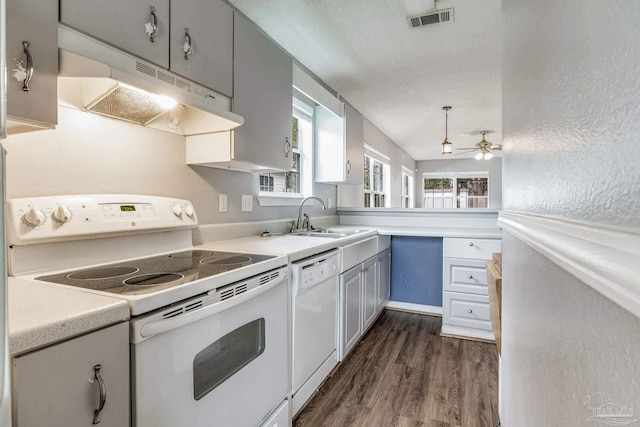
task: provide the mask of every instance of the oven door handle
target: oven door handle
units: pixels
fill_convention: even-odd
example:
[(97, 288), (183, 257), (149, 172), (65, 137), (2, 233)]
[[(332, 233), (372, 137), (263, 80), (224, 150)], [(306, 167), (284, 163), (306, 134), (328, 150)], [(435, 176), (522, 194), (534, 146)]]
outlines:
[(194, 311), (167, 319), (159, 320), (144, 324), (140, 327), (139, 334), (143, 339), (146, 339), (178, 328), (205, 318), (237, 306), (268, 291), (285, 280), (288, 275), (283, 274), (269, 282), (225, 301), (217, 302)]

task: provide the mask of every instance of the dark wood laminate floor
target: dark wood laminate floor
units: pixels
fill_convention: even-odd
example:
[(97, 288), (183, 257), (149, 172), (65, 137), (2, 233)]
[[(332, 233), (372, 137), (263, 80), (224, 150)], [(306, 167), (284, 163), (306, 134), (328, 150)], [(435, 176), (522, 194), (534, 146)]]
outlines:
[(349, 356), (320, 388), (317, 394), (294, 420), (293, 427), (345, 426), (382, 427), (400, 426), (407, 427), (495, 427), (499, 422), (497, 411), (497, 351), (494, 344), (440, 337), (441, 318), (390, 310), (385, 310), (380, 317)]

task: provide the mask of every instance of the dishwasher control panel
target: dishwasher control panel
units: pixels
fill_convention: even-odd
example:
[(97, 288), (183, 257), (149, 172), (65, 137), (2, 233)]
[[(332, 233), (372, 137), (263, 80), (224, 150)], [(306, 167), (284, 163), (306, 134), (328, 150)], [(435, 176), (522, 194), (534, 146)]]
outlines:
[(337, 276), (340, 272), (341, 259), (339, 250), (334, 250), (327, 253), (318, 255), (292, 264), (292, 288), (294, 296), (327, 280)]

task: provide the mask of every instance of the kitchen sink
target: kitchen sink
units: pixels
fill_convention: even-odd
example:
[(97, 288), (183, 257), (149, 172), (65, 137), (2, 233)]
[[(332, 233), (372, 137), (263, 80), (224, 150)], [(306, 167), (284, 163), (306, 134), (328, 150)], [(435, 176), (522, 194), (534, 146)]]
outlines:
[(293, 236), (318, 237), (329, 238), (338, 238), (347, 236), (347, 234), (339, 233), (317, 232), (313, 231), (311, 232), (304, 232), (292, 233)]
[(292, 235), (297, 236), (313, 237), (336, 238), (344, 237), (355, 234), (364, 232), (369, 230), (359, 230), (337, 229), (313, 229), (315, 230), (300, 232), (293, 232)]

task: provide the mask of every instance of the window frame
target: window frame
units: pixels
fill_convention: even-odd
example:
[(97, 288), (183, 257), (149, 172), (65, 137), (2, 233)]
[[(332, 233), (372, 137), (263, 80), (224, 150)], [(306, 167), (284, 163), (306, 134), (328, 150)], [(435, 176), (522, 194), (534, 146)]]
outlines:
[[(422, 199), (422, 204), (423, 208), (432, 209), (490, 209), (490, 176), (489, 171), (466, 171), (464, 172), (426, 172), (422, 173), (421, 187)], [(443, 198), (430, 198), (433, 199), (451, 199), (452, 207), (427, 207), (425, 191), (424, 187), (425, 183), (425, 179), (450, 179), (452, 182), (451, 186), (452, 190), (452, 197)], [(472, 179), (474, 178), (483, 178), (487, 180), (487, 192), (486, 196), (461, 196), (458, 192), (458, 179)], [(459, 206), (462, 199), (467, 199), (486, 200), (486, 207), (463, 207)]]
[[(402, 165), (401, 176), (401, 208), (414, 208), (415, 181), (415, 174), (408, 168)], [(407, 184), (405, 187), (405, 178), (407, 178)]]
[[(364, 162), (363, 185), (363, 196), (364, 200), (363, 204), (365, 208), (390, 207), (390, 158), (384, 154), (365, 144)], [(381, 165), (381, 178), (379, 182), (382, 190), (374, 190), (376, 183), (375, 176), (373, 172), (375, 162)], [(373, 202), (379, 201), (382, 198), (382, 204), (371, 206)], [(369, 183), (364, 182), (367, 177), (368, 172)], [(369, 169), (367, 166), (367, 159), (369, 159)], [(367, 196), (369, 200), (369, 206), (367, 206)]]

